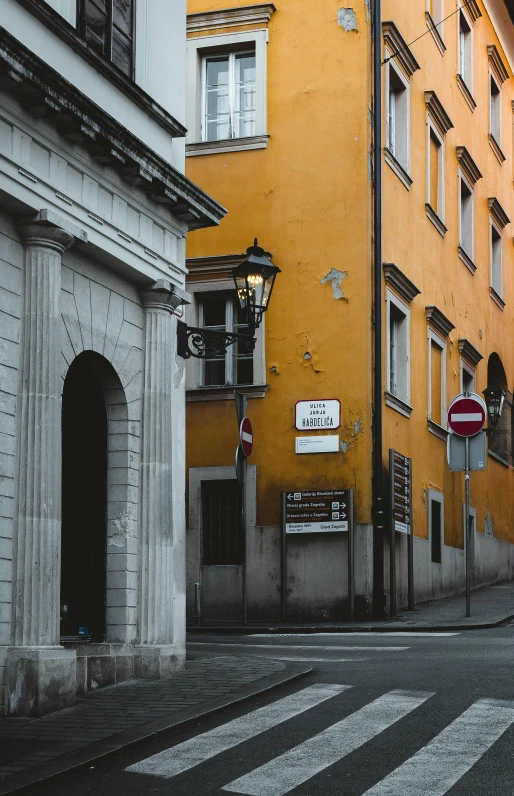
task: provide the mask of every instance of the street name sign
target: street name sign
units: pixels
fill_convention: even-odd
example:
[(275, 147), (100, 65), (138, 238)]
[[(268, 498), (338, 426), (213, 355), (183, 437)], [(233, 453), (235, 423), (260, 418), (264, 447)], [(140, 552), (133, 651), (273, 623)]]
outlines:
[(403, 533), (407, 534), (411, 533), (411, 459), (405, 457), (395, 450), (392, 459), (392, 464), (391, 477), (392, 481), (391, 488), (391, 494), (393, 505), (393, 512), (394, 530)]
[(452, 432), (462, 437), (471, 437), (481, 432), (486, 422), (487, 410), (484, 402), (477, 394), (460, 394), (452, 401), (448, 410), (448, 425)]
[(347, 532), (349, 528), (349, 511), (350, 501), (349, 490), (328, 490), (324, 491), (294, 491), (283, 493), (285, 497), (285, 530), (287, 534), (330, 532)]
[(251, 423), (248, 417), (244, 417), (241, 423), (240, 428), (240, 444), (243, 454), (247, 458), (251, 455), (253, 448), (253, 432)]
[(304, 400), (296, 402), (295, 415), (295, 425), (297, 430), (302, 430), (317, 429), (322, 430), (335, 429), (340, 426), (341, 405), (339, 400), (335, 399), (327, 399), (323, 400), (314, 400), (310, 401)]

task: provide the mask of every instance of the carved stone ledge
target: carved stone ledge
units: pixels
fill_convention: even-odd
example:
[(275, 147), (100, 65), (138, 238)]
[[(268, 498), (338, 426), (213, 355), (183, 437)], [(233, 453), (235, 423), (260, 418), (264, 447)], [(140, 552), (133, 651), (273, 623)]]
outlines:
[(393, 263), (384, 263), (383, 266), (384, 275), (386, 283), (395, 289), (401, 295), (403, 299), (409, 303), (418, 295), (421, 293), (420, 289)]
[(490, 65), (496, 77), (499, 81), (501, 83), (505, 82), (509, 76), (509, 72), (502, 59), (498, 50), (495, 45), (490, 45), (487, 47)]
[(454, 126), (451, 120), (437, 96), (435, 91), (425, 91), (424, 94), (426, 107), (434, 122), (439, 129), (442, 135), (445, 135)]
[(155, 192), (167, 197), (167, 204), (172, 215), (181, 219), (190, 230), (217, 225), (227, 211), (146, 145), (112, 116), (102, 109), (0, 26), (0, 82), (15, 92), (28, 111), (39, 116), (45, 115), (56, 127), (59, 133), (74, 143), (80, 143), (88, 149), (93, 157), (108, 163), (126, 179), (152, 196)]
[(457, 146), (456, 151), (459, 164), (464, 173), (470, 182), (474, 185), (483, 176), (478, 167), (465, 146)]
[(425, 311), (427, 322), (444, 337), (447, 337), (451, 331), (455, 328), (454, 324), (434, 305), (428, 305), (425, 307)]
[(511, 222), (509, 218), (496, 197), (490, 197), (488, 200), (488, 204), (490, 213), (495, 222), (499, 225), (502, 230)]
[(386, 21), (382, 23), (384, 43), (391, 51), (391, 57), (395, 57), (406, 73), (410, 76), (421, 67), (418, 63), (404, 38), (393, 21)]
[(139, 293), (143, 306), (145, 310), (154, 309), (164, 310), (172, 313), (180, 306), (191, 303), (191, 296), (187, 292), (182, 290), (172, 283), (166, 280), (157, 280), (156, 282), (144, 287), (140, 289)]
[(464, 338), (460, 338), (458, 341), (459, 350), (463, 358), (467, 360), (472, 366), (476, 367), (480, 361), (484, 358), (482, 354), (472, 345), (468, 339)]

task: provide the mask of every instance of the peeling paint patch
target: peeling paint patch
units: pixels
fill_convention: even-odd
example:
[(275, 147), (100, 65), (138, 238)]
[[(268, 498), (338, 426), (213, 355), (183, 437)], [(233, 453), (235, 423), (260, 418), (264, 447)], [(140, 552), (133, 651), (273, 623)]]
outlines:
[(338, 12), (338, 24), (347, 32), (354, 31), (352, 30), (358, 31), (357, 22), (355, 12), (352, 8), (341, 8)]
[(279, 374), (279, 371), (276, 365), (272, 365), (269, 369), (269, 371), (274, 373)]
[(354, 432), (357, 436), (358, 433), (360, 433), (362, 426), (362, 418), (359, 418), (358, 420), (354, 422)]
[(312, 355), (308, 352), (305, 352), (304, 356), (303, 357), (304, 360), (310, 360), (312, 359)]
[(322, 279), (320, 281), (321, 284), (325, 284), (330, 282), (332, 284), (333, 294), (335, 299), (339, 299), (344, 298), (344, 293), (340, 286), (347, 275), (347, 272), (332, 268), (328, 274)]
[(364, 0), (364, 4), (366, 13), (366, 22), (369, 22), (370, 18), (370, 0)]
[(347, 453), (350, 447), (348, 443), (344, 441), (341, 441), (340, 444), (340, 449), (343, 453)]

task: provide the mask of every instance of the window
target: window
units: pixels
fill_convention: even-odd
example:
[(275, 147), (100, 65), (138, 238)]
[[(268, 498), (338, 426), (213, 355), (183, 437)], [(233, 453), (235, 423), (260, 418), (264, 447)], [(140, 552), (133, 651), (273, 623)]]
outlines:
[(442, 547), (444, 543), (444, 497), (442, 493), (432, 489), (428, 489), (428, 514), (429, 536), (431, 551), (431, 562), (440, 564), (442, 561)]
[(80, 0), (80, 17), (81, 33), (90, 47), (96, 52), (118, 68), (129, 77), (133, 77), (134, 35), (134, 0)]
[[(436, 432), (446, 426), (446, 342), (429, 327), (428, 332), (428, 410), (429, 430)], [(443, 436), (446, 438), (446, 431)], [(434, 430), (434, 423), (436, 427)]]
[(438, 30), (442, 38), (443, 35), (443, 27), (442, 23), (444, 18), (444, 0), (428, 0), (428, 7), (427, 9), (434, 23), (434, 24), (438, 25)]
[(501, 87), (491, 72), (489, 77), (490, 83), (490, 134), (498, 146), (501, 147)]
[(458, 53), (458, 73), (470, 92), (473, 90), (473, 38), (472, 27), (463, 10), (459, 10), (459, 30)]
[[(218, 386), (230, 384), (253, 384), (253, 351), (244, 343), (238, 342), (229, 347), (227, 351), (216, 356), (202, 361), (203, 369), (202, 386)], [(234, 294), (215, 294), (201, 296), (199, 304), (200, 312), (200, 326), (211, 330), (248, 334), (248, 327), (245, 323), (238, 299)]]
[(202, 532), (202, 564), (207, 565), (236, 565), (243, 563), (243, 536), (241, 516), (242, 506), (242, 488), (236, 480), (208, 480), (201, 482)]
[(428, 136), (427, 147), (427, 204), (440, 221), (444, 222), (444, 143), (442, 137), (429, 119), (427, 125)]
[[(387, 290), (386, 294), (387, 310), (387, 393), (408, 405), (410, 400), (410, 308), (394, 295), (391, 291)], [(402, 408), (393, 404), (394, 408)]]
[(214, 141), (255, 135), (256, 109), (256, 60), (255, 51), (241, 53), (233, 53), (222, 56), (205, 58), (203, 67), (204, 101), (204, 114), (202, 128), (202, 139), (206, 141)]
[(502, 268), (502, 235), (493, 222), (491, 220), (490, 225), (490, 281), (491, 287), (498, 298), (502, 299), (503, 291)]
[(408, 175), (410, 167), (409, 137), (410, 131), (410, 88), (409, 83), (395, 64), (390, 60), (387, 71), (386, 102), (386, 141), (387, 149)]
[(465, 362), (465, 360), (461, 359), (460, 364), (460, 386), (461, 392), (467, 392), (474, 393), (476, 390), (476, 374), (474, 369)]
[(472, 187), (461, 173), (459, 176), (459, 245), (472, 262), (474, 259), (474, 195)]

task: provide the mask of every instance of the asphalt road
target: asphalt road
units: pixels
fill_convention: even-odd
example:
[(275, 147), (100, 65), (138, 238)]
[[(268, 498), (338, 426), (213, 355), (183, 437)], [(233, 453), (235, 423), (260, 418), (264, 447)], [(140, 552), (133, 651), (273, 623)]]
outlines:
[(145, 743), (94, 766), (30, 789), (30, 793), (52, 796), (137, 796), (148, 794), (183, 796), (237, 793), (255, 796), (428, 796), (504, 796), (514, 793), (514, 624), (497, 629), (453, 634), (326, 634), (287, 636), (224, 636), (194, 635), (187, 649), (195, 657), (250, 654), (284, 659), (312, 661), (313, 674), (309, 677), (179, 730)]

